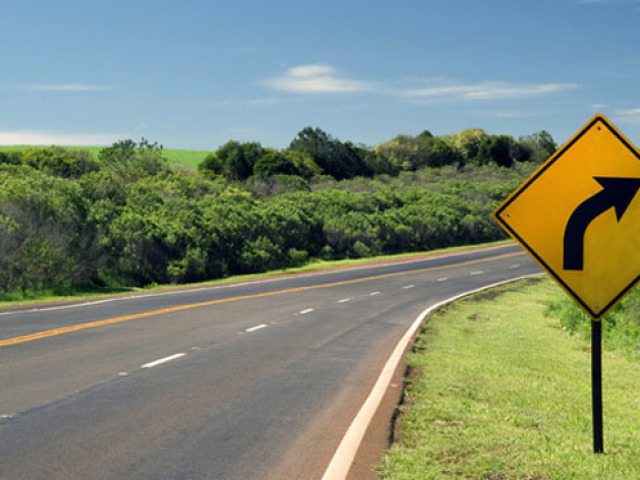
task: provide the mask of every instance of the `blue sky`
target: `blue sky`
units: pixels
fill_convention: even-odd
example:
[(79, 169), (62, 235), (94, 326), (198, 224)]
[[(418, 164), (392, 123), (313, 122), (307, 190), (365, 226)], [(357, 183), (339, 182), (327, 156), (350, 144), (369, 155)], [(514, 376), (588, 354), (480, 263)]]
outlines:
[(415, 135), (426, 129), (440, 136), (479, 126), (490, 133), (520, 136), (546, 129), (562, 144), (596, 113), (604, 113), (634, 144), (640, 144), (640, 0), (397, 0), (249, 1), (153, 0), (52, 1), (3, 0), (0, 12), (0, 144), (108, 144), (119, 139), (144, 137), (168, 147), (213, 150), (230, 139), (260, 142), (264, 145), (283, 149), (304, 126), (317, 126), (340, 139), (372, 146), (400, 134)]

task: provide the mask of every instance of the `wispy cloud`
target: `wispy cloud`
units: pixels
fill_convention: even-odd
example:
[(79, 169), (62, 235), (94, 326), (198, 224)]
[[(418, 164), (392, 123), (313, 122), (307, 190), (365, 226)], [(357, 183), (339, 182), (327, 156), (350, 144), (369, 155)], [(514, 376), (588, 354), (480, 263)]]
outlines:
[(71, 84), (37, 84), (28, 86), (27, 89), (31, 91), (67, 92), (87, 92), (106, 91), (113, 90), (113, 87), (102, 85), (93, 85), (77, 83), (73, 83)]
[(630, 109), (625, 109), (614, 112), (614, 115), (618, 121), (619, 120), (623, 122), (632, 123), (640, 123), (640, 108), (632, 108)]
[(401, 90), (397, 93), (404, 97), (415, 99), (428, 99), (465, 101), (486, 100), (520, 99), (541, 96), (578, 88), (578, 84), (572, 83), (516, 84), (497, 82), (484, 82), (473, 84), (436, 84), (430, 83), (426, 87)]
[(263, 84), (272, 89), (291, 93), (312, 94), (349, 93), (369, 91), (374, 89), (374, 85), (368, 82), (354, 80), (342, 77), (336, 69), (330, 65), (318, 64), (310, 64), (306, 65), (302, 65), (288, 69), (285, 75), (270, 79), (263, 82)]
[(0, 131), (0, 145), (66, 145), (79, 146), (108, 145), (126, 136), (111, 134), (85, 134), (61, 133), (31, 130), (17, 130), (15, 131)]

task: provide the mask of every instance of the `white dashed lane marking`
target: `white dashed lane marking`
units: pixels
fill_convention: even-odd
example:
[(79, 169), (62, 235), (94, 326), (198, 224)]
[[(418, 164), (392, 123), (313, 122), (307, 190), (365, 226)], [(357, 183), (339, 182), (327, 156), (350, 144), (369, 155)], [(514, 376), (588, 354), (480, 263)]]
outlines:
[(261, 324), (250, 328), (245, 329), (246, 334), (247, 333), (251, 333), (256, 331), (267, 327), (267, 325), (265, 324)]
[(168, 362), (182, 357), (186, 355), (185, 353), (180, 353), (165, 357), (155, 361), (141, 365), (141, 368), (151, 368)]

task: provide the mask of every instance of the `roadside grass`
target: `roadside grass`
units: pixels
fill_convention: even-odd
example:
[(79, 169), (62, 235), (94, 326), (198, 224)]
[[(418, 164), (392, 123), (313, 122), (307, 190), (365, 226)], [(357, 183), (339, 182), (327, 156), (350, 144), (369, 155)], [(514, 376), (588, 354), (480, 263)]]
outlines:
[(564, 295), (552, 280), (535, 278), (494, 289), (457, 302), (435, 314), (424, 327), (409, 358), (410, 374), (406, 382), (405, 398), (396, 427), (396, 443), (387, 451), (378, 467), (380, 475), (387, 479), (425, 479), (445, 478), (496, 479), (640, 479), (640, 362), (622, 354), (604, 351), (603, 358), (604, 432), (605, 455), (593, 455), (592, 448), (590, 345), (586, 340), (563, 331), (558, 319), (546, 316), (548, 305)]
[(103, 288), (69, 289), (61, 291), (53, 289), (43, 291), (9, 292), (0, 292), (0, 307), (21, 306), (47, 302), (69, 302), (82, 301), (125, 294), (133, 294), (143, 292), (151, 292), (181, 288), (194, 288), (258, 280), (276, 276), (300, 273), (312, 273), (335, 268), (361, 266), (381, 262), (400, 262), (404, 259), (422, 255), (434, 255), (450, 253), (467, 249), (496, 246), (512, 243), (510, 240), (506, 240), (467, 246), (460, 246), (421, 252), (413, 252), (391, 255), (353, 259), (334, 260), (310, 259), (307, 264), (298, 267), (275, 270), (254, 274), (236, 275), (197, 283), (161, 285), (153, 284), (140, 288), (136, 287), (116, 286)]
[[(198, 165), (210, 152), (208, 151), (164, 148), (162, 151), (165, 157), (172, 166), (184, 166), (193, 170), (197, 170)], [(101, 146), (62, 146), (68, 150), (86, 150), (94, 159), (98, 159), (98, 153), (105, 147)], [(0, 152), (7, 152), (23, 150), (27, 148), (34, 148), (31, 146), (0, 146)]]

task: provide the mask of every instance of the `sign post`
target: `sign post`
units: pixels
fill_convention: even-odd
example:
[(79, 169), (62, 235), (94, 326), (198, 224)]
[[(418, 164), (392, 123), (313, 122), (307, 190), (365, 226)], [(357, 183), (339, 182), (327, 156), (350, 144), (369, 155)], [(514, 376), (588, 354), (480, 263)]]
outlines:
[(498, 224), (524, 248), (533, 258), (592, 319), (592, 378), (594, 453), (603, 453), (603, 424), (601, 358), (601, 318), (640, 282), (640, 195), (636, 195), (640, 187), (640, 152), (601, 114), (593, 118), (545, 162), (497, 208), (493, 215)]
[(591, 320), (592, 346), (592, 404), (593, 426), (593, 445), (594, 453), (604, 453), (603, 422), (602, 382), (601, 353), (601, 321)]

